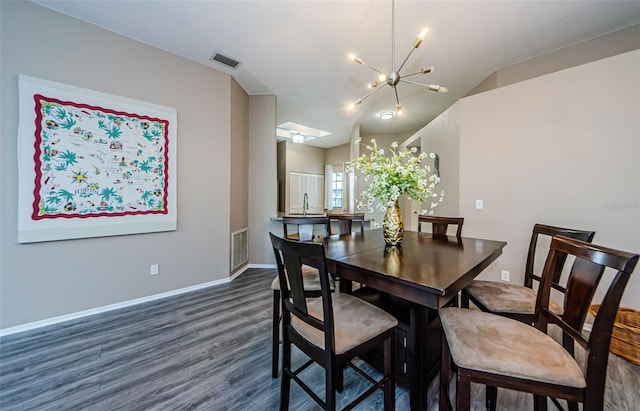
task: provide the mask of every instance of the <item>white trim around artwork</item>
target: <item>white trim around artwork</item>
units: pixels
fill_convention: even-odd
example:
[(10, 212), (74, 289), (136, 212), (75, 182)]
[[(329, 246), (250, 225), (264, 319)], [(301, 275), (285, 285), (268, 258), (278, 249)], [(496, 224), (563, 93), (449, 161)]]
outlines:
[(174, 231), (177, 227), (177, 109), (23, 75), (19, 75), (18, 184), (18, 243), (25, 243), (167, 231)]

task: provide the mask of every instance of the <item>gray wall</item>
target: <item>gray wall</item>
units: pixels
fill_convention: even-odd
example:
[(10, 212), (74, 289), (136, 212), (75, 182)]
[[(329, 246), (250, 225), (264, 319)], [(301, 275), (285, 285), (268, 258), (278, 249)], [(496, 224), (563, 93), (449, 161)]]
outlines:
[(277, 159), (276, 144), (276, 96), (272, 95), (250, 96), (249, 135), (249, 258), (251, 264), (255, 266), (268, 266), (276, 264), (268, 235), (269, 231), (282, 235), (282, 221), (271, 220), (276, 216), (277, 202), (277, 176), (276, 163)]
[(231, 133), (230, 190), (230, 228), (231, 232), (248, 227), (248, 183), (249, 139), (249, 97), (242, 87), (232, 78), (231, 81), (231, 115), (230, 119)]
[[(231, 78), (227, 75), (28, 2), (1, 1), (1, 88), (0, 189), (0, 225), (0, 329), (228, 278), (229, 274), (230, 190), (230, 98)], [(178, 115), (177, 179), (178, 189), (178, 230), (170, 232), (27, 244), (18, 244), (16, 235), (18, 171), (17, 160), (18, 100), (17, 77), (19, 73), (129, 98), (176, 108)], [(159, 264), (159, 275), (151, 277), (148, 272), (151, 264)]]

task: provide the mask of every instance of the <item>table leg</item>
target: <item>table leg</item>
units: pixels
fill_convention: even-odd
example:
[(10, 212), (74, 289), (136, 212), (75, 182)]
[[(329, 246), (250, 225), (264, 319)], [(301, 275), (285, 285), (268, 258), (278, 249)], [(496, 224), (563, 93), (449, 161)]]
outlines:
[(409, 385), (410, 397), (410, 407), (412, 411), (423, 410), (427, 410), (427, 390), (424, 366), (424, 351), (425, 349), (423, 337), (426, 320), (426, 308), (415, 303), (411, 303), (410, 308), (410, 330), (408, 338), (407, 357), (407, 380)]
[(344, 279), (345, 278), (340, 278), (339, 283), (339, 288), (341, 293), (348, 294), (352, 294), (353, 290), (352, 281)]

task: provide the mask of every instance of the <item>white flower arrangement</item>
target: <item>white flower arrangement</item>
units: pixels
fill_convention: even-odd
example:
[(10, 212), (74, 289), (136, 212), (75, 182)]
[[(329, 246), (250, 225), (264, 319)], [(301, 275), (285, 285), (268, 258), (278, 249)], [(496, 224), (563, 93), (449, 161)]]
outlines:
[(433, 210), (444, 198), (444, 191), (437, 193), (435, 189), (440, 180), (438, 176), (432, 172), (430, 166), (420, 164), (427, 157), (433, 159), (437, 156), (433, 153), (428, 154), (423, 152), (416, 156), (416, 148), (414, 147), (409, 150), (399, 151), (397, 142), (392, 143), (389, 156), (385, 155), (385, 150), (378, 147), (376, 142), (373, 138), (370, 145), (365, 145), (366, 149), (370, 151), (369, 155), (365, 154), (347, 163), (347, 171), (351, 172), (355, 169), (361, 172), (364, 176), (364, 180), (370, 183), (369, 187), (361, 193), (362, 200), (358, 200), (356, 204), (358, 208), (368, 208), (369, 212), (373, 212), (373, 204), (377, 200), (377, 209), (383, 211), (388, 207), (392, 206), (399, 197), (405, 194), (413, 200), (430, 202), (429, 208), (422, 210), (421, 214), (433, 214)]

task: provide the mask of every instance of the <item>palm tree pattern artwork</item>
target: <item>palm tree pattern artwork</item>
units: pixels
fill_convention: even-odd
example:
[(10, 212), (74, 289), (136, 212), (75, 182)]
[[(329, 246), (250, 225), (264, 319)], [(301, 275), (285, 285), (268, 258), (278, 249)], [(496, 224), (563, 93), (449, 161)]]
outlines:
[(151, 214), (167, 214), (169, 120), (116, 111), (101, 107), (61, 100), (34, 94), (36, 115), (35, 148), (35, 183), (32, 219), (59, 218), (78, 218)]

